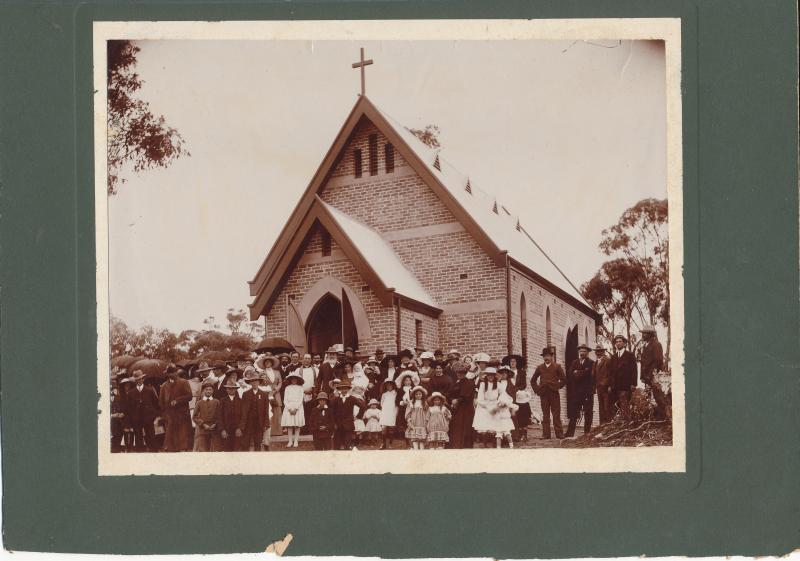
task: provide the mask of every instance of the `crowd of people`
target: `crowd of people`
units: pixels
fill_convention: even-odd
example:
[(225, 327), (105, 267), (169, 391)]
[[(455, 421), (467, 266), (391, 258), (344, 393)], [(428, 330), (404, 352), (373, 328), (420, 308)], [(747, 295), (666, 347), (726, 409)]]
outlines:
[[(121, 373), (111, 384), (111, 449), (115, 452), (151, 451), (265, 451), (279, 447), (275, 437), (287, 435), (280, 448), (299, 448), (300, 435), (310, 435), (316, 450), (354, 450), (367, 445), (389, 450), (399, 440), (407, 449), (495, 447), (514, 448), (515, 442), (526, 441), (532, 420), (532, 405), (538, 400), (543, 439), (558, 438), (572, 438), (582, 416), (584, 434), (592, 429), (596, 393), (600, 425), (610, 422), (616, 414), (628, 419), (632, 392), (637, 385), (637, 361), (624, 335), (615, 335), (610, 353), (600, 344), (593, 349), (584, 344), (578, 347), (578, 357), (565, 369), (555, 361), (553, 347), (543, 348), (539, 365), (529, 371), (522, 355), (509, 355), (494, 361), (487, 353), (463, 354), (454, 349), (445, 355), (441, 350), (407, 349), (394, 356), (377, 349), (371, 357), (337, 344), (321, 355), (290, 353), (276, 355), (266, 352), (245, 360), (192, 364), (184, 368), (170, 363), (165, 372), (166, 380), (158, 383), (139, 371)], [(667, 418), (669, 405), (653, 375), (663, 369), (663, 351), (652, 325), (642, 328), (641, 379), (653, 392), (658, 417)], [(560, 389), (566, 388), (568, 426), (562, 427)]]

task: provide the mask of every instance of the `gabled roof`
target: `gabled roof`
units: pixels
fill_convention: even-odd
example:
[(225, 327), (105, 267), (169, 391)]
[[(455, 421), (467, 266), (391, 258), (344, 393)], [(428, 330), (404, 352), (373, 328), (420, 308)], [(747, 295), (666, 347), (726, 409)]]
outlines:
[(401, 296), (406, 304), (436, 316), (442, 311), (414, 276), (405, 267), (390, 245), (377, 232), (315, 197), (301, 225), (293, 232), (285, 251), (280, 255), (275, 267), (268, 272), (263, 289), (250, 306), (251, 319), (255, 319), (272, 305), (293, 266), (300, 257), (305, 242), (315, 225), (319, 224), (327, 230), (384, 305), (391, 305), (394, 293)]
[(393, 291), (405, 297), (434, 308), (439, 308), (434, 300), (427, 292), (418, 280), (404, 265), (391, 246), (379, 233), (332, 206), (327, 204), (317, 197), (317, 204), (321, 205), (332, 217), (340, 228), (343, 234), (352, 242), (357, 241), (355, 247), (361, 254), (380, 280), (385, 290)]
[[(470, 191), (467, 190), (468, 176), (460, 172), (442, 157), (441, 152), (434, 150), (423, 143), (405, 127), (380, 109), (381, 113), (396, 129), (399, 134), (416, 155), (447, 189), (451, 196), (457, 200), (481, 226), (485, 234), (489, 236), (497, 247), (508, 252), (510, 257), (526, 268), (536, 273), (584, 305), (589, 306), (578, 289), (566, 276), (518, 222), (518, 218), (510, 213), (499, 201), (470, 181)], [(438, 156), (438, 170), (435, 165)]]
[[(334, 141), (294, 210), (253, 280), (249, 281), (251, 295), (257, 297), (250, 307), (252, 320), (256, 318), (269, 306), (276, 295), (271, 293), (279, 286), (273, 282), (276, 274), (284, 275), (292, 263), (286, 261), (286, 257), (297, 244), (297, 232), (312, 227), (308, 221), (312, 208), (319, 209), (313, 214), (323, 216), (339, 230), (339, 235), (347, 239), (348, 227), (352, 234), (359, 228), (367, 227), (321, 201), (317, 195), (334, 169), (361, 119), (366, 117), (384, 134), (397, 151), (437, 196), (489, 256), (499, 265), (505, 265), (507, 257), (513, 266), (594, 317), (599, 317), (583, 298), (577, 289), (527, 233), (499, 203), (477, 188), (466, 191), (467, 177), (456, 170), (435, 151), (431, 150), (405, 128), (376, 106), (365, 96), (360, 96), (341, 128)], [(407, 279), (383, 280), (378, 272), (372, 271), (374, 282), (388, 289), (388, 284), (405, 284), (404, 290), (414, 292)], [(411, 296), (407, 296), (424, 306), (431, 306)], [(333, 212), (338, 212), (342, 222), (335, 219)], [(358, 253), (354, 245), (350, 253)], [(403, 267), (404, 271), (413, 278), (412, 274)]]

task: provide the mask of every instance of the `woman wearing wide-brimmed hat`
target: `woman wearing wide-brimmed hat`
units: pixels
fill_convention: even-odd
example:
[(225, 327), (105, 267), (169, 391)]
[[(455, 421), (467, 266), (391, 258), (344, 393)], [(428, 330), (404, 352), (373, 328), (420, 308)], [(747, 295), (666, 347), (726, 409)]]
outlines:
[[(271, 436), (278, 436), (282, 435), (281, 419), (283, 405), (280, 391), (282, 386), (282, 378), (280, 372), (280, 359), (270, 353), (265, 353), (257, 357), (254, 362), (254, 366), (256, 370), (261, 376), (262, 381), (261, 390), (267, 392), (271, 409), (270, 428), (265, 434), (265, 440)], [(265, 445), (270, 445), (266, 441)]]
[(512, 354), (505, 356), (500, 363), (509, 367), (511, 371), (508, 379), (513, 380), (515, 389), (514, 402), (518, 407), (516, 414), (516, 423), (520, 433), (521, 440), (527, 441), (527, 429), (531, 422), (532, 416), (532, 412), (530, 404), (532, 393), (529, 376), (526, 371), (526, 362), (524, 357), (520, 355)]
[(447, 396), (453, 413), (449, 429), (449, 447), (454, 449), (473, 448), (473, 431), (475, 380), (467, 377), (468, 365), (461, 361), (456, 361), (450, 366), (456, 378)]

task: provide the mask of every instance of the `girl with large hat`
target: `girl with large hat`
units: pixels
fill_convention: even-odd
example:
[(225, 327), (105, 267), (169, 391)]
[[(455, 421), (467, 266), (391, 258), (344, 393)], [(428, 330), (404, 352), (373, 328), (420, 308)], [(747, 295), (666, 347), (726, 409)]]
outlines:
[(484, 447), (488, 447), (494, 438), (495, 426), (493, 415), (496, 408), (500, 392), (497, 383), (495, 367), (487, 366), (483, 371), (484, 379), (479, 382), (477, 388), (477, 392), (476, 407), (473, 422), (473, 427), (478, 434), (479, 441), (483, 443)]
[(406, 430), (405, 435), (407, 440), (411, 442), (412, 449), (424, 449), (427, 438), (427, 424), (429, 413), (426, 399), (428, 391), (421, 386), (415, 386), (411, 391), (411, 397), (410, 401), (406, 406), (405, 418), (406, 422)]
[(292, 371), (285, 377), (286, 386), (284, 395), (283, 410), (281, 421), (281, 426), (287, 427), (288, 435), (288, 439), (287, 448), (294, 447), (299, 447), (300, 428), (305, 425), (304, 402), (303, 377), (296, 371)]
[(398, 375), (395, 381), (397, 386), (396, 402), (397, 406), (396, 434), (401, 435), (405, 438), (406, 420), (406, 410), (411, 401), (411, 391), (418, 383), (418, 378), (416, 378), (416, 373), (410, 370), (405, 370)]
[(380, 408), (380, 415), (379, 420), (383, 441), (379, 449), (386, 449), (390, 448), (397, 422), (398, 406), (397, 400), (398, 394), (397, 388), (393, 380), (387, 379), (381, 385)]

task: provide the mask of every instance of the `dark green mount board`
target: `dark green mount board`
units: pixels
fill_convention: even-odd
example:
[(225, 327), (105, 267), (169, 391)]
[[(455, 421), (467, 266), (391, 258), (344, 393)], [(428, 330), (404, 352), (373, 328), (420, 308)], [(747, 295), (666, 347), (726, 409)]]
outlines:
[[(3, 541), (8, 550), (133, 553), (256, 552), (290, 532), (295, 536), (286, 554), (343, 554), (400, 557), (428, 556), (561, 557), (639, 555), (786, 554), (800, 543), (799, 335), (798, 324), (797, 60), (796, 7), (792, 1), (629, 1), (504, 2), (172, 3), (0, 3), (0, 176), (2, 191), (2, 375)], [(95, 315), (91, 28), (94, 20), (414, 19), (435, 18), (587, 18), (592, 17), (678, 17), (682, 18), (687, 469), (686, 474), (369, 476), (96, 477)]]

